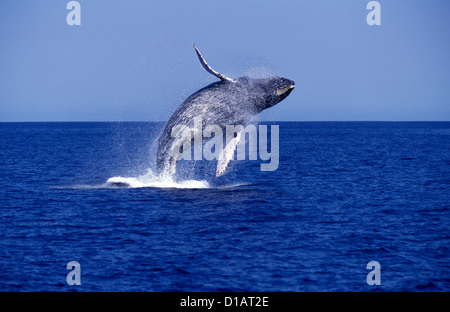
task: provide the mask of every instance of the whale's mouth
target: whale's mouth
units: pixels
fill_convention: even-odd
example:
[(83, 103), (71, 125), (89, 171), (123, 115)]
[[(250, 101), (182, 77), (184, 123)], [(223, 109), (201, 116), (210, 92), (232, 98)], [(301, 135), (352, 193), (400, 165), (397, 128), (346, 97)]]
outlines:
[(286, 94), (284, 93), (288, 92), (292, 91), (295, 87), (295, 85), (293, 84), (291, 85), (288, 86), (288, 87), (277, 89), (276, 94), (279, 95)]

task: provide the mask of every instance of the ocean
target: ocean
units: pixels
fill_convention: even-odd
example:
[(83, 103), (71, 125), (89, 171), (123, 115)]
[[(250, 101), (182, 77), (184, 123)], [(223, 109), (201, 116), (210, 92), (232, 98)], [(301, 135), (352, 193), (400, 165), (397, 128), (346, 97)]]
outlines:
[[(0, 291), (144, 291), (148, 292), (197, 291), (303, 292), (316, 291), (450, 291), (450, 122), (278, 122), (260, 124), (279, 125), (279, 165), (276, 171), (260, 171), (261, 160), (232, 161), (223, 177), (215, 178), (215, 161), (181, 160), (175, 181), (159, 180), (154, 173), (156, 148), (155, 142), (165, 123), (103, 122), (105, 123), (0, 123)], [(81, 285), (68, 285), (67, 277), (71, 270), (66, 267), (70, 261), (78, 261)], [(369, 285), (367, 279), (372, 270), (366, 266), (371, 260), (379, 263), (380, 285)], [(125, 181), (131, 187), (118, 187), (109, 179)]]

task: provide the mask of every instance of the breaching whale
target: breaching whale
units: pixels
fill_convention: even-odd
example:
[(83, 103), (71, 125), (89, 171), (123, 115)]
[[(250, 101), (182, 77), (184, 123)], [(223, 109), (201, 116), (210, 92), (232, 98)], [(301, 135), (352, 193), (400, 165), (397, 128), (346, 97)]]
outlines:
[[(246, 76), (234, 79), (225, 76), (212, 69), (207, 63), (194, 43), (194, 47), (201, 64), (205, 70), (221, 80), (211, 84), (197, 91), (186, 99), (171, 116), (158, 140), (157, 157), (157, 170), (160, 175), (173, 175), (176, 170), (176, 164), (178, 160), (174, 156), (173, 149), (180, 149), (180, 142), (184, 139), (173, 135), (173, 129), (183, 125), (187, 126), (193, 124), (194, 118), (201, 117), (203, 130), (207, 125), (217, 125), (223, 129), (228, 125), (246, 125), (253, 116), (275, 105), (287, 97), (295, 87), (295, 81), (280, 77), (272, 77), (260, 79), (253, 79)], [(216, 178), (224, 173), (229, 162), (233, 158), (234, 152), (241, 136), (242, 130), (236, 134), (234, 139), (227, 143), (218, 159), (216, 171)]]

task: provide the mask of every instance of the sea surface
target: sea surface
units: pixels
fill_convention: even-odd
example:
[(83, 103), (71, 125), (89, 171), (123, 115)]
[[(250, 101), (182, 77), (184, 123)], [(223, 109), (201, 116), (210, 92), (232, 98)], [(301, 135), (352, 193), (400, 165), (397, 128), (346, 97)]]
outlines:
[[(368, 291), (450, 291), (450, 122), (297, 122), (263, 123), (269, 125), (279, 125), (279, 168), (274, 171), (260, 171), (261, 160), (232, 161), (225, 175), (215, 179), (215, 161), (181, 161), (174, 180), (160, 179), (154, 174), (156, 149), (155, 142), (165, 123), (117, 123), (0, 123), (0, 291)], [(81, 285), (68, 285), (66, 278), (71, 271), (65, 267), (70, 260), (80, 263)], [(371, 260), (380, 263), (381, 284), (369, 286), (366, 279), (371, 270), (366, 267)], [(110, 181), (125, 181), (125, 188)]]

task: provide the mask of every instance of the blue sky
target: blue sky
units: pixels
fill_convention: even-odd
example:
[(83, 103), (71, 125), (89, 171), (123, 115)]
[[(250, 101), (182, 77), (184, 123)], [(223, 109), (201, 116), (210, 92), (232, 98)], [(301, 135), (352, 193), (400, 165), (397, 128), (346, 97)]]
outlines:
[(133, 0), (129, 1), (81, 0), (81, 26), (69, 26), (66, 22), (68, 1), (62, 0), (1, 0), (0, 8), (0, 121), (166, 121), (185, 98), (198, 89), (217, 80), (203, 70), (196, 57), (192, 43), (196, 43), (210, 65), (218, 71), (232, 77), (278, 75), (295, 80), (296, 88), (286, 100), (261, 114), (261, 119), (284, 121), (343, 121), (354, 120), (371, 121), (450, 120), (450, 0), (381, 0), (381, 26), (369, 26), (366, 22), (368, 0), (218, 1), (155, 1)]

